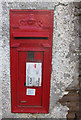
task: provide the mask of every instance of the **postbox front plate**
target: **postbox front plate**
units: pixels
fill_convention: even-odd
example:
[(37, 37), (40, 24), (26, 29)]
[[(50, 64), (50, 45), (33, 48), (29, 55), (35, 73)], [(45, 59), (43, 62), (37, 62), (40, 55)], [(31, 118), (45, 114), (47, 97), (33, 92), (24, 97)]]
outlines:
[(51, 68), (52, 48), (52, 40), (53, 34), (52, 36), (53, 30), (53, 11), (51, 10), (10, 10), (10, 59), (11, 79), (11, 112), (16, 113), (48, 113), (49, 111), (49, 104), (50, 88)]

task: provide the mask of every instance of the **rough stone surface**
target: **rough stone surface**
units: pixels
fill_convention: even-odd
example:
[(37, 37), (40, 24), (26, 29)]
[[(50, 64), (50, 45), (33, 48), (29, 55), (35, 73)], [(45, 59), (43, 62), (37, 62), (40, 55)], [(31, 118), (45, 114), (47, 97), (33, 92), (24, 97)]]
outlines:
[[(64, 90), (69, 87), (67, 86), (73, 87), (71, 86), (76, 86), (78, 83), (78, 54), (77, 50), (79, 46), (78, 29), (78, 21), (77, 16), (74, 16), (75, 12), (76, 13), (75, 9), (75, 5), (72, 3), (66, 3), (50, 2), (50, 5), (49, 2), (47, 2), (41, 3), (43, 2), (17, 2), (13, 0), (13, 2), (11, 1), (12, 2), (3, 1), (0, 5), (1, 7), (2, 5), (2, 10), (0, 11), (2, 14), (2, 16), (0, 16), (0, 19), (2, 19), (2, 30), (0, 27), (0, 34), (2, 31), (2, 37), (0, 41), (0, 50), (1, 54), (0, 58), (2, 58), (1, 65), (1, 69), (2, 89), (2, 117), (5, 118), (66, 118), (67, 113), (68, 115), (68, 109), (70, 109), (66, 106), (61, 105), (58, 101), (61, 98), (66, 94), (68, 94), (69, 93)], [(51, 80), (50, 99), (50, 109), (49, 114), (21, 114), (15, 113), (17, 114), (11, 113), (11, 97), (10, 78), (10, 48), (9, 44), (10, 40), (9, 33), (9, 10), (11, 9), (53, 9), (54, 11), (54, 21), (53, 42), (52, 61), (52, 69)]]
[[(3, 84), (2, 83), (2, 35), (1, 37), (2, 31), (2, 13), (1, 15), (2, 11), (2, 6), (0, 2), (0, 7), (1, 5), (0, 10), (0, 22), (1, 20), (0, 24), (1, 22), (0, 29), (0, 84)], [(2, 86), (0, 85), (0, 92), (1, 90), (0, 95), (0, 108), (2, 108), (2, 99), (1, 101), (2, 95)], [(2, 117), (2, 109), (0, 109), (0, 120)]]

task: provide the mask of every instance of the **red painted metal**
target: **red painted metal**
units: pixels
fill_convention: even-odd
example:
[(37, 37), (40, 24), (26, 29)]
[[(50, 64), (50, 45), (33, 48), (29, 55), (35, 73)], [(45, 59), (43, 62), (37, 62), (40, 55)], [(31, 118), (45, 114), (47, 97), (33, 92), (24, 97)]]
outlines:
[[(50, 87), (51, 69), (52, 50), (52, 46), (53, 30), (53, 10), (10, 10), (10, 61), (11, 79), (11, 112), (16, 113), (48, 113), (49, 111), (49, 105)], [(28, 87), (23, 84), (26, 82), (26, 63), (28, 60), (27, 56), (28, 52), (30, 52), (33, 51), (34, 53), (34, 60), (31, 60), (31, 62), (35, 61), (37, 62), (41, 61), (42, 65), (42, 83), (41, 87)], [(31, 96), (27, 96), (26, 93), (27, 88), (35, 89), (36, 91), (36, 92), (35, 96), (29, 95)]]
[(13, 33), (13, 36), (16, 37), (49, 37), (49, 32), (17, 32)]

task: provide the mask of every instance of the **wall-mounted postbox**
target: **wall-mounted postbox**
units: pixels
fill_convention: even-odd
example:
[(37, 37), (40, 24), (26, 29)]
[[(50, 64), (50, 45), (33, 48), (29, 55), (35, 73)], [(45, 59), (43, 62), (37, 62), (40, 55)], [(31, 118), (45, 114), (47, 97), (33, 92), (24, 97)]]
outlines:
[(11, 80), (11, 111), (14, 113), (48, 113), (49, 111), (49, 102), (50, 88), (51, 68), (52, 49), (53, 25), (53, 11), (51, 10), (10, 10), (10, 56)]

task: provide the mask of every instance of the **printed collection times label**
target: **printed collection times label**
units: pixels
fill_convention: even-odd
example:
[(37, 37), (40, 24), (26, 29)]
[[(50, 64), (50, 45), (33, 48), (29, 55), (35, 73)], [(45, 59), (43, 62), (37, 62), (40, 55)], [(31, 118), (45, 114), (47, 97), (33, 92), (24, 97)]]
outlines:
[(32, 62), (26, 62), (26, 86), (41, 86), (42, 72), (42, 63)]

